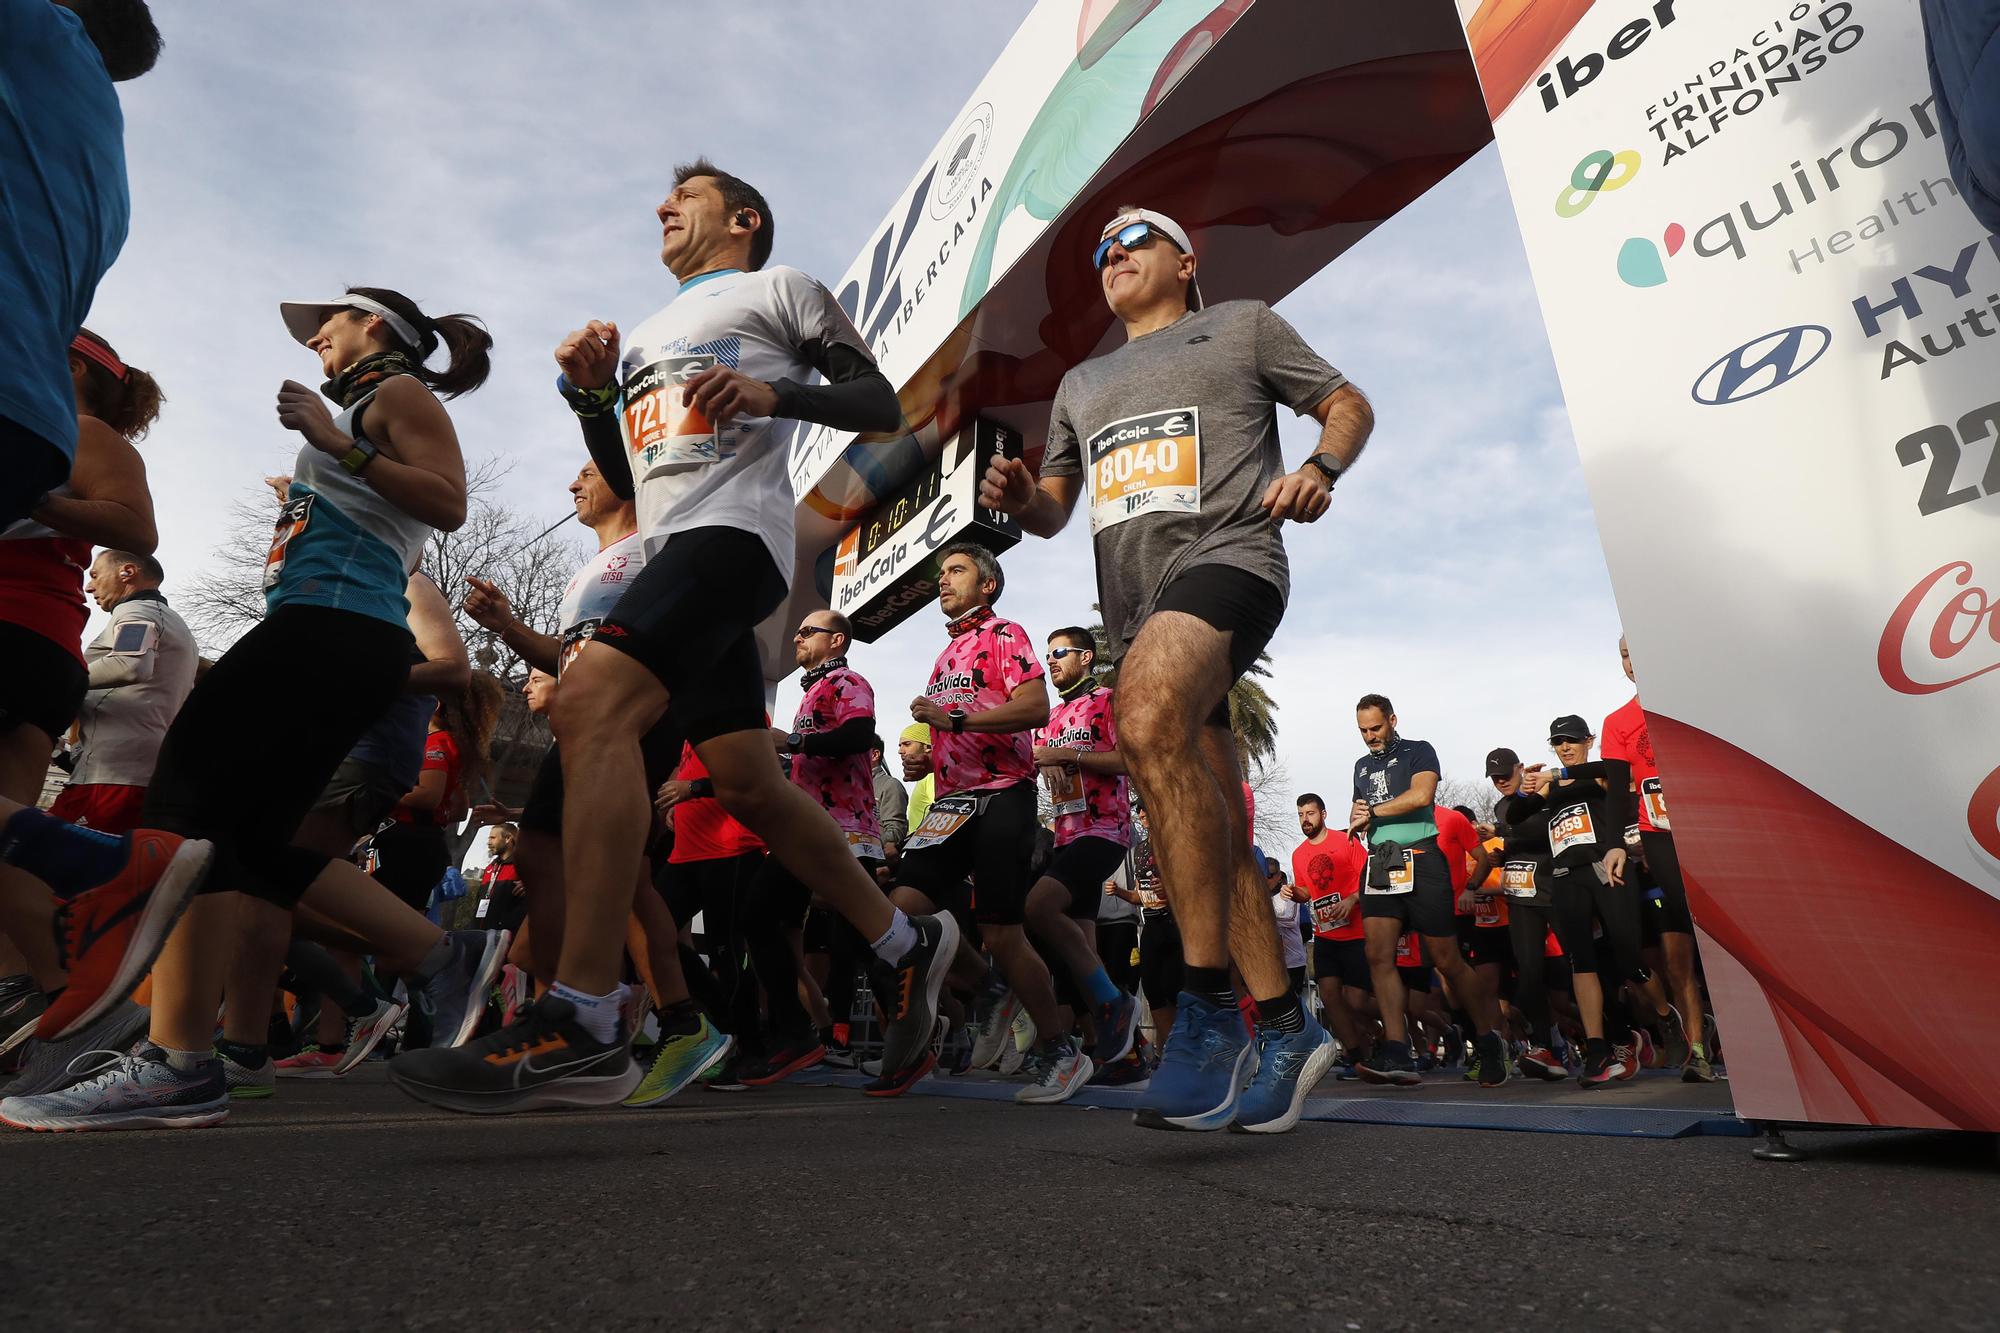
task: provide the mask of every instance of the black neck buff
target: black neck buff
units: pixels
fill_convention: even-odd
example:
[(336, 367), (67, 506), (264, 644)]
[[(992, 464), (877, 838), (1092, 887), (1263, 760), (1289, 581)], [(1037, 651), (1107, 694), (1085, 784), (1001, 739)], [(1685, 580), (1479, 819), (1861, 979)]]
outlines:
[(802, 684), (809, 686), (833, 671), (846, 668), (848, 660), (843, 656), (836, 656), (805, 672), (802, 677)]
[(407, 353), (395, 349), (370, 354), (344, 368), (322, 386), (323, 393), (344, 408), (350, 407), (363, 396), (377, 388), (386, 379), (399, 374), (415, 374), (418, 366)]
[(1068, 688), (1059, 689), (1059, 695), (1065, 702), (1088, 692), (1097, 686), (1098, 681), (1094, 673), (1087, 672)]

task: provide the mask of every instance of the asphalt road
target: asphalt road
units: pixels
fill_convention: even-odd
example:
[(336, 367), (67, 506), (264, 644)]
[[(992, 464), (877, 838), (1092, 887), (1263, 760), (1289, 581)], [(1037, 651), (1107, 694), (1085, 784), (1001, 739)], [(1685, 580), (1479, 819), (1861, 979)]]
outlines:
[(1796, 1136), (1822, 1154), (1805, 1166), (1757, 1163), (1745, 1138), (1656, 1141), (1307, 1122), (1287, 1137), (1142, 1132), (1120, 1111), (910, 1096), (887, 1104), (838, 1088), (787, 1087), (737, 1095), (696, 1090), (664, 1109), (474, 1119), (407, 1102), (374, 1066), (339, 1084), (291, 1084), (208, 1132), (0, 1136), (9, 1223), (0, 1252), (0, 1306), (7, 1329), (615, 1329), (652, 1327), (807, 1328), (1533, 1328), (1988, 1329), (2000, 1304), (2000, 1170), (1990, 1139), (1901, 1133)]

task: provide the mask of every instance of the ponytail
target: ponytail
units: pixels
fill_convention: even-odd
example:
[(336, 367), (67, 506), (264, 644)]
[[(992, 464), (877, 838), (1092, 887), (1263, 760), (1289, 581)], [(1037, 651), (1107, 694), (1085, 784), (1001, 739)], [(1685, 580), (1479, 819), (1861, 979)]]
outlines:
[[(388, 335), (394, 348), (406, 354), (414, 365), (413, 374), (425, 385), (446, 398), (454, 398), (480, 387), (490, 375), (492, 338), (478, 318), (464, 314), (450, 314), (433, 318), (423, 313), (411, 299), (389, 288), (349, 287), (349, 294), (367, 297), (394, 311), (420, 333), (420, 346), (403, 346), (392, 331)], [(432, 370), (423, 364), (442, 344), (448, 354), (448, 364), (441, 370)]]
[(103, 338), (84, 328), (71, 343), (71, 353), (83, 362), (84, 375), (80, 393), (81, 411), (102, 421), (130, 442), (143, 438), (160, 413), (164, 396), (156, 380), (147, 372), (125, 364)]

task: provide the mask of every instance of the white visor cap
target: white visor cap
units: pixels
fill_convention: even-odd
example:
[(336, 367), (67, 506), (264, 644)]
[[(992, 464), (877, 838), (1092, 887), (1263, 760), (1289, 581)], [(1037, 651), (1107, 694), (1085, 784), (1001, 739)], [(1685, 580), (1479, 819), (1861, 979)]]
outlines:
[(381, 303), (362, 295), (348, 294), (327, 301), (317, 302), (280, 302), (280, 312), (288, 331), (302, 346), (314, 337), (330, 315), (344, 308), (357, 309), (382, 317), (401, 343), (415, 351), (422, 351), (423, 338), (408, 321)]

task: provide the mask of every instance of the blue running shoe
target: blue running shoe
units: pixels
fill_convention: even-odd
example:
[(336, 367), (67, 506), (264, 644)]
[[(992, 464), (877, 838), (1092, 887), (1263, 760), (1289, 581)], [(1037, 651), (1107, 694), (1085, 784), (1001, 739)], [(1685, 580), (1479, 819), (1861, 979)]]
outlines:
[(1221, 1130), (1235, 1117), (1239, 1093), (1256, 1053), (1247, 1036), (1241, 1012), (1234, 1005), (1226, 1007), (1184, 991), (1177, 998), (1177, 1018), (1134, 1123), (1154, 1129)]
[(1090, 1053), (1093, 1064), (1101, 1068), (1107, 1068), (1124, 1059), (1132, 1050), (1138, 1035), (1139, 1008), (1135, 997), (1121, 991), (1116, 1000), (1097, 1006), (1094, 1014), (1095, 1028), (1095, 1043)]
[(1333, 1065), (1335, 1041), (1309, 1012), (1301, 1033), (1286, 1033), (1259, 1026), (1257, 1037), (1257, 1071), (1242, 1097), (1231, 1131), (1250, 1133), (1283, 1133), (1293, 1128), (1301, 1117), (1306, 1096)]

